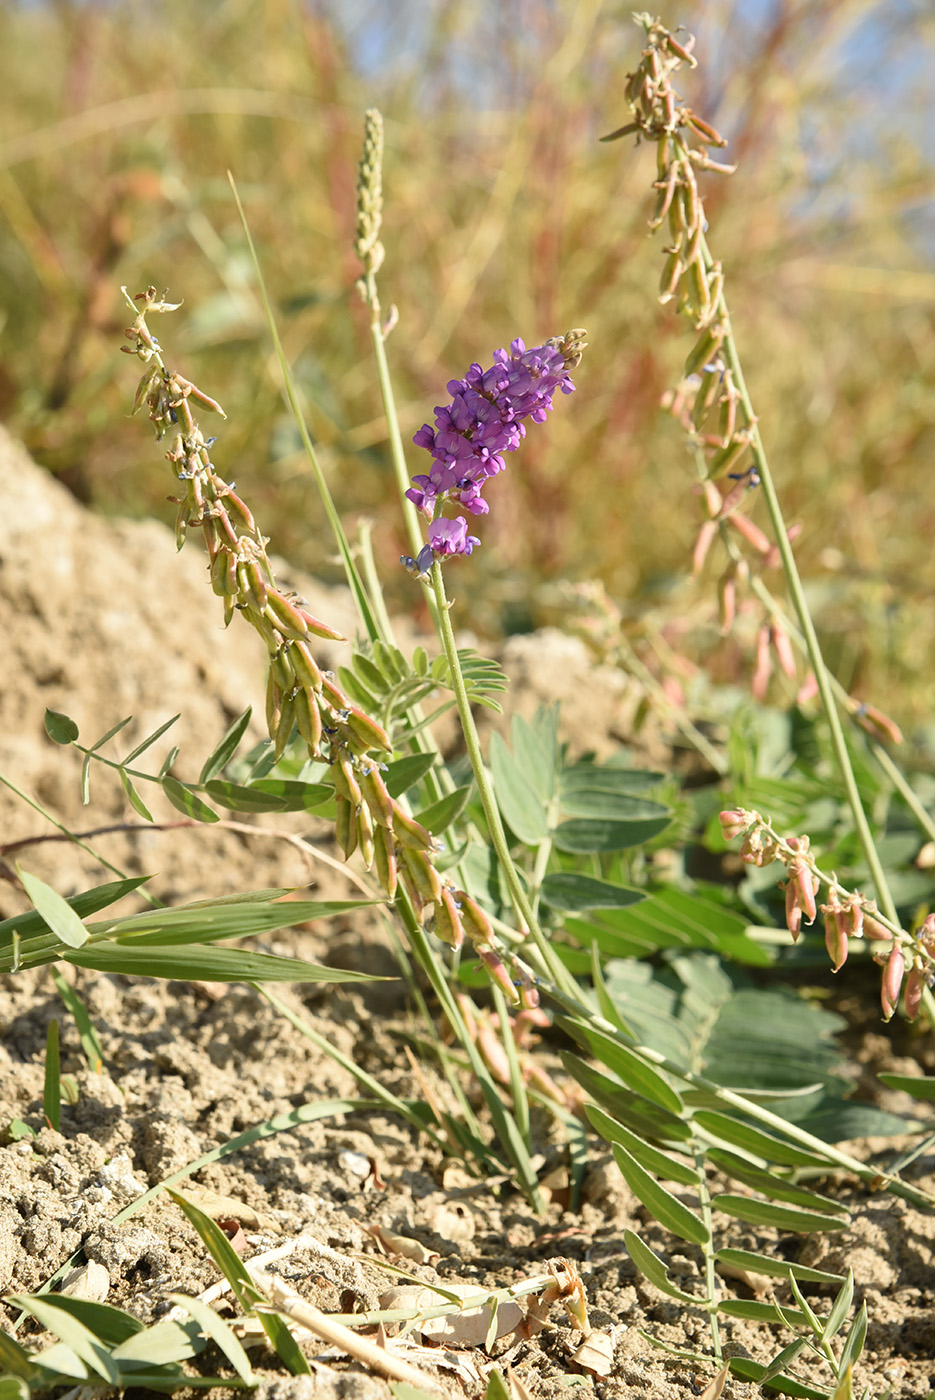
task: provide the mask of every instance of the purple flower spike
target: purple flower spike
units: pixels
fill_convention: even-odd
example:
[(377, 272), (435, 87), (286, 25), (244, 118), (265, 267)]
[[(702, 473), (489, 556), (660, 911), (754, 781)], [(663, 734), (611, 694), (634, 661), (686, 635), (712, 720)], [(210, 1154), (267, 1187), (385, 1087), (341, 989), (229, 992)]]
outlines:
[[(428, 474), (415, 475), (406, 495), (429, 520), (449, 502), (478, 516), (489, 509), (481, 494), (485, 481), (505, 468), (504, 454), (516, 450), (525, 434), (524, 419), (545, 422), (556, 390), (569, 394), (575, 389), (568, 372), (578, 364), (586, 341), (584, 331), (573, 331), (528, 351), (522, 338), (513, 339), (509, 350), (494, 351), (492, 367), (484, 371), (478, 363), (472, 364), (463, 379), (448, 382), (451, 403), (435, 409), (435, 427), (426, 424), (413, 436), (414, 443), (430, 452), (434, 462)], [(465, 518), (435, 520), (429, 530), (429, 541), (436, 555), (467, 554), (481, 541), (467, 535)]]
[(442, 518), (429, 525), (429, 544), (436, 555), (454, 555), (459, 554), (470, 555), (474, 547), (480, 545), (480, 539), (467, 534), (467, 523), (464, 517), (454, 519)]

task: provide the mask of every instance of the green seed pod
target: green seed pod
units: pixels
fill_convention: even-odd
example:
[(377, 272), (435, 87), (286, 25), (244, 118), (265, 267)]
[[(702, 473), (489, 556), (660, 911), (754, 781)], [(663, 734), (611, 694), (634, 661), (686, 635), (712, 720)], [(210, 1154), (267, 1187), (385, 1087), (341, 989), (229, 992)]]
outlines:
[(465, 932), (473, 943), (481, 945), (487, 945), (492, 941), (494, 931), (488, 916), (476, 902), (462, 890), (455, 890), (455, 896), (460, 903), (460, 917)]
[(306, 642), (299, 640), (292, 640), (288, 647), (291, 665), (300, 684), (308, 686), (317, 692), (322, 690), (322, 676), (321, 671)]
[(300, 611), (282, 595), (278, 589), (269, 589), (267, 596), (267, 604), (264, 611), (271, 624), (285, 637), (291, 640), (302, 640), (308, 637), (308, 628)]
[(281, 716), (282, 692), (271, 669), (267, 679), (266, 702), (266, 716), (267, 728), (271, 738), (275, 738), (278, 729)]
[(360, 789), (364, 800), (378, 823), (385, 827), (390, 827), (393, 821), (394, 805), (389, 793), (377, 767), (373, 765), (361, 764), (358, 770)]
[(373, 864), (375, 852), (374, 829), (371, 815), (366, 805), (362, 804), (357, 810), (358, 847), (361, 853), (365, 867), (369, 870)]
[(382, 887), (390, 900), (395, 898), (398, 880), (395, 840), (391, 830), (378, 824), (374, 833), (374, 856), (377, 876)]
[(335, 838), (346, 859), (350, 858), (356, 848), (358, 839), (358, 828), (356, 818), (356, 811), (352, 803), (348, 802), (345, 798), (339, 795), (337, 798), (336, 811)]
[(280, 717), (275, 736), (274, 754), (277, 761), (281, 757), (292, 734), (296, 716), (294, 698), (290, 695), (283, 694), (280, 704)]
[(392, 747), (384, 729), (368, 715), (357, 707), (349, 707), (349, 713), (345, 722), (354, 737), (365, 751), (373, 749), (378, 749), (388, 752), (392, 752)]
[(465, 932), (457, 905), (451, 891), (444, 887), (441, 892), (441, 898), (435, 901), (434, 922), (434, 932), (438, 938), (456, 950), (461, 947), (464, 940)]
[(285, 691), (290, 691), (295, 687), (297, 679), (292, 668), (287, 647), (281, 647), (270, 655), (270, 669), (281, 689)]
[(338, 754), (332, 765), (332, 777), (336, 792), (355, 806), (361, 805), (362, 795), (353, 763), (347, 754)]
[(660, 279), (658, 298), (661, 304), (667, 303), (674, 295), (678, 286), (682, 266), (678, 250), (673, 250), (667, 256)]
[(230, 550), (222, 546), (215, 556), (210, 566), (210, 572), (212, 588), (215, 594), (225, 597), (234, 596), (238, 593), (237, 567), (237, 559)]
[(251, 511), (233, 489), (228, 488), (224, 494), (228, 511), (236, 518), (243, 529), (251, 535), (256, 536), (256, 523)]
[(400, 807), (393, 803), (392, 824), (394, 834), (398, 842), (406, 848), (424, 851), (432, 847), (432, 839), (429, 832), (411, 817), (404, 813)]
[(295, 692), (294, 699), (296, 721), (300, 734), (307, 744), (310, 754), (318, 756), (323, 730), (321, 717), (315, 693), (306, 687), (298, 687)]
[(712, 361), (720, 347), (724, 337), (724, 330), (722, 326), (718, 325), (709, 328), (703, 332), (686, 359), (684, 372), (686, 376), (693, 374)]
[(425, 851), (403, 846), (400, 851), (400, 858), (414, 885), (425, 903), (440, 901), (442, 893), (442, 887), (439, 875)]
[(344, 634), (311, 615), (304, 606), (299, 606), (297, 610), (299, 611), (308, 631), (322, 639), (342, 642), (347, 640)]
[(268, 600), (268, 592), (266, 584), (262, 577), (255, 560), (240, 561), (237, 565), (237, 579), (240, 593), (244, 602), (260, 614), (264, 613)]

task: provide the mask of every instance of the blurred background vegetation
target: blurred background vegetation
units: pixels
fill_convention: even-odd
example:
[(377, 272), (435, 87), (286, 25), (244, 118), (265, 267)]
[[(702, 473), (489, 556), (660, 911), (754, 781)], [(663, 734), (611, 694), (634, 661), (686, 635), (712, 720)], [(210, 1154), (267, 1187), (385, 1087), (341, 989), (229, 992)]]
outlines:
[[(49, 470), (98, 511), (174, 519), (169, 468), (128, 415), (135, 369), (118, 351), (127, 317), (118, 288), (166, 287), (185, 307), (161, 327), (170, 362), (225, 405), (215, 459), (258, 512), (277, 552), (331, 580), (339, 575), (278, 379), (226, 172), (236, 176), (331, 485), (351, 532), (356, 515), (372, 516), (392, 606), (409, 610), (415, 590), (396, 562), (404, 546), (363, 306), (354, 292), (354, 183), (365, 107), (377, 104), (386, 118), (383, 302), (400, 308), (389, 350), (407, 440), (445, 398), (444, 383), (519, 334), (530, 344), (577, 325), (591, 336), (572, 399), (560, 399), (547, 431), (534, 429), (490, 491), (481, 552), (456, 569), (461, 621), (489, 637), (554, 620), (562, 605), (558, 581), (600, 578), (629, 621), (648, 619), (741, 685), (752, 665), (743, 640), (720, 640), (716, 617), (717, 550), (697, 583), (689, 579), (692, 547), (703, 513), (686, 444), (659, 404), (691, 345), (690, 327), (655, 301), (663, 240), (647, 238), (654, 153), (597, 138), (627, 120), (621, 90), (641, 44), (628, 7), (603, 0), (205, 0), (7, 0), (0, 14), (0, 416)], [(920, 727), (935, 701), (933, 330), (935, 13), (928, 0), (675, 0), (661, 18), (696, 32), (700, 69), (682, 79), (683, 97), (727, 135), (737, 174), (704, 176), (712, 246), (725, 265), (735, 328), (788, 517), (804, 523), (797, 547), (832, 659), (845, 686)]]

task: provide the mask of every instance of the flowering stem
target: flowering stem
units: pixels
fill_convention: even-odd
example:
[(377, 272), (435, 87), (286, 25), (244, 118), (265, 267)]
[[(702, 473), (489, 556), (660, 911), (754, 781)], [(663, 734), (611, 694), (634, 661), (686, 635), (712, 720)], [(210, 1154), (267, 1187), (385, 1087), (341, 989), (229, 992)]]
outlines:
[[(750, 452), (759, 478), (793, 603), (811, 663), (829, 728), (830, 738), (853, 817), (857, 833), (882, 912), (896, 925), (898, 915), (862, 804), (851, 762), (830, 675), (824, 661), (776, 491), (732, 330), (727, 303), (722, 289), (717, 300), (718, 317), (724, 330), (721, 352), (733, 378), (750, 431)], [(713, 268), (713, 259), (702, 234), (702, 256), (708, 269)]]
[(444, 584), (441, 564), (437, 559), (432, 566), (431, 579), (437, 606), (441, 638), (448, 663), (466, 746), (486, 818), (491, 839), (505, 877), (517, 919), (527, 930), (548, 973), (557, 984), (573, 994), (578, 993), (576, 984), (545, 938), (512, 858), (503, 825), (481, 752), (480, 743), (460, 665)]

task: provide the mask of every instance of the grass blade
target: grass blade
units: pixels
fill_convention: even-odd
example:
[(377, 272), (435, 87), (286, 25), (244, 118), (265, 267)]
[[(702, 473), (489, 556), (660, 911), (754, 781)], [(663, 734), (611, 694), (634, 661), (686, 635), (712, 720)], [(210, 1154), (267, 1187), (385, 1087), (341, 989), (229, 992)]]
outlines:
[(230, 1362), (237, 1373), (246, 1384), (252, 1385), (256, 1383), (248, 1357), (241, 1344), (224, 1320), (211, 1308), (199, 1299), (180, 1294), (173, 1293), (168, 1296), (176, 1304), (188, 1312), (204, 1333), (214, 1341)]
[(59, 1023), (54, 1017), (49, 1024), (47, 1032), (44, 1078), (43, 1104), (46, 1120), (55, 1131), (59, 1131), (61, 1096), (59, 1042)]
[(57, 968), (53, 966), (51, 971), (58, 993), (74, 1020), (88, 1067), (92, 1073), (100, 1073), (103, 1063), (103, 1052), (102, 1045), (85, 1006), (76, 993)]
[[(196, 1230), (245, 1312), (251, 1312), (258, 1293), (243, 1264), (221, 1229), (206, 1215), (179, 1193), (168, 1191), (169, 1196), (182, 1210)], [(275, 1313), (258, 1312), (258, 1317), (280, 1359), (293, 1375), (312, 1374), (309, 1365), (284, 1321)]]
[(54, 935), (63, 943), (72, 948), (79, 948), (87, 942), (90, 934), (82, 921), (63, 897), (37, 877), (17, 866), (17, 871), (27, 895), (37, 912)]

